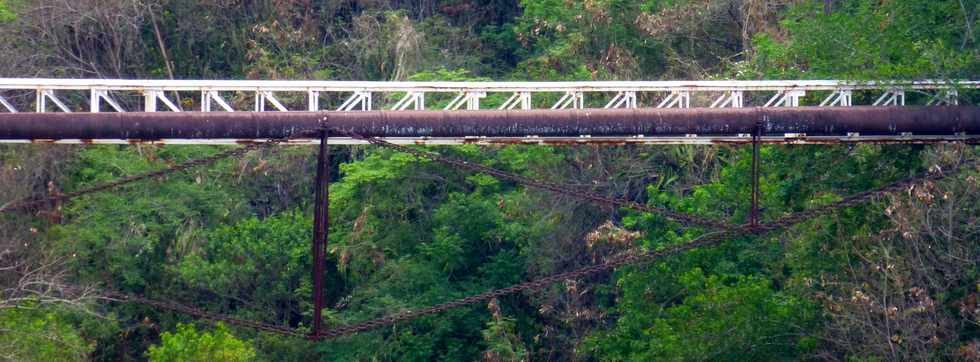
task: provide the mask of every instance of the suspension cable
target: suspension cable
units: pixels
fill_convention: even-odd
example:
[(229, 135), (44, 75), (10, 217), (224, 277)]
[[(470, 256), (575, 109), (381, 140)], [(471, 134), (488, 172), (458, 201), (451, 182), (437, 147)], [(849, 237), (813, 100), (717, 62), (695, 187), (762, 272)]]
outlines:
[(667, 209), (638, 203), (630, 200), (606, 196), (591, 192), (580, 190), (575, 190), (569, 187), (550, 182), (530, 178), (480, 164), (454, 158), (431, 152), (422, 151), (399, 145), (374, 137), (369, 137), (343, 130), (333, 129), (332, 131), (379, 146), (423, 158), (475, 172), (484, 173), (500, 179), (507, 179), (526, 186), (543, 190), (556, 194), (587, 200), (595, 203), (630, 209), (643, 212), (658, 214), (666, 218), (680, 223), (686, 226), (703, 226), (715, 229), (732, 229), (734, 225)]
[(525, 291), (536, 291), (563, 280), (576, 279), (615, 269), (624, 266), (649, 263), (665, 257), (697, 248), (714, 246), (729, 238), (752, 235), (761, 236), (780, 229), (787, 228), (840, 209), (862, 204), (882, 195), (905, 189), (914, 184), (925, 181), (937, 181), (957, 174), (964, 170), (977, 166), (980, 159), (971, 159), (962, 162), (946, 172), (932, 172), (926, 171), (905, 179), (893, 182), (878, 188), (851, 195), (839, 201), (792, 214), (768, 223), (754, 225), (751, 223), (739, 225), (722, 231), (706, 234), (689, 242), (669, 247), (659, 251), (649, 251), (638, 254), (622, 256), (609, 261), (513, 285), (509, 287), (497, 289), (413, 311), (408, 311), (348, 325), (337, 327), (321, 332), (319, 338), (324, 340), (371, 330), (428, 315), (481, 302), (502, 296)]
[(908, 178), (890, 183), (881, 187), (852, 195), (836, 202), (795, 213), (773, 221), (755, 226), (751, 224), (741, 224), (727, 230), (712, 232), (685, 243), (674, 245), (658, 251), (650, 251), (617, 257), (605, 262), (524, 282), (412, 311), (407, 311), (378, 318), (332, 328), (324, 331), (318, 336), (310, 336), (298, 330), (230, 317), (226, 315), (212, 313), (171, 302), (158, 301), (122, 293), (108, 294), (122, 301), (138, 303), (158, 308), (182, 313), (200, 318), (292, 337), (320, 340), (327, 340), (368, 331), (429, 315), (486, 301), (494, 298), (526, 291), (539, 291), (553, 284), (564, 280), (577, 279), (627, 266), (651, 263), (660, 259), (697, 248), (714, 246), (728, 239), (744, 236), (760, 236), (832, 213), (840, 209), (862, 204), (882, 195), (905, 189), (914, 184), (925, 181), (938, 181), (955, 175), (980, 163), (979, 159), (969, 159), (944, 172), (924, 172)]
[(0, 213), (12, 212), (16, 210), (27, 209), (34, 207), (39, 207), (56, 202), (62, 202), (86, 195), (112, 189), (132, 183), (152, 178), (161, 177), (173, 173), (184, 172), (193, 168), (212, 164), (223, 159), (240, 157), (251, 151), (279, 144), (301, 136), (308, 135), (313, 131), (303, 131), (286, 137), (267, 140), (263, 142), (255, 143), (241, 147), (227, 150), (205, 157), (186, 161), (154, 171), (126, 176), (107, 182), (71, 192), (55, 194), (40, 198), (27, 197), (12, 201), (0, 206)]
[[(605, 262), (555, 274), (412, 311), (407, 311), (356, 323), (335, 327), (322, 332), (319, 336), (309, 336), (298, 330), (209, 312), (174, 302), (154, 300), (131, 294), (111, 291), (102, 294), (108, 299), (141, 304), (164, 310), (168, 310), (200, 318), (292, 337), (326, 340), (367, 331), (433, 314), (482, 302), (502, 296), (527, 291), (539, 291), (557, 282), (586, 277), (625, 266), (649, 263), (666, 257), (698, 248), (714, 246), (727, 239), (744, 236), (760, 236), (782, 229), (849, 207), (865, 203), (879, 196), (906, 189), (919, 182), (940, 180), (977, 166), (980, 160), (975, 158), (963, 161), (944, 172), (924, 172), (877, 188), (852, 195), (832, 203), (793, 213), (767, 223), (731, 225), (669, 210), (643, 205), (631, 201), (603, 196), (594, 193), (577, 191), (549, 182), (537, 180), (503, 171), (486, 166), (397, 145), (372, 137), (364, 137), (346, 132), (333, 130), (377, 145), (468, 170), (485, 173), (558, 194), (573, 196), (599, 203), (659, 214), (687, 225), (699, 225), (722, 229), (701, 236), (688, 242), (671, 246), (664, 249), (620, 256)], [(66, 194), (55, 195), (44, 199), (21, 201), (5, 205), (0, 211), (6, 211), (39, 203), (71, 199), (86, 194), (105, 190), (140, 180), (186, 170), (193, 167), (212, 163), (223, 158), (240, 156), (251, 150), (280, 143), (307, 133), (303, 132), (286, 138), (272, 140), (224, 152), (200, 159), (189, 161), (157, 171), (125, 177), (115, 181)]]

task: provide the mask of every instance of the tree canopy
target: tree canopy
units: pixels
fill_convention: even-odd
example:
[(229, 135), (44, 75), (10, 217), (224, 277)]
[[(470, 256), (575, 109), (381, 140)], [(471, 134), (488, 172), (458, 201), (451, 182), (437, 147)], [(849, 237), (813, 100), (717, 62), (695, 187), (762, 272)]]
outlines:
[[(89, 285), (193, 305), (208, 311), (307, 331), (312, 324), (310, 239), (312, 235), (314, 147), (286, 146), (82, 198), (32, 215), (0, 213), (0, 358), (14, 360), (487, 360), (975, 360), (980, 358), (980, 257), (978, 217), (980, 174), (973, 170), (760, 237), (742, 237), (642, 266), (631, 266), (581, 280), (559, 283), (537, 293), (522, 293), (330, 341), (313, 342), (203, 321), (145, 306), (97, 299), (57, 300), (43, 294), (14, 299), (29, 280)], [(916, 79), (975, 79), (980, 72), (978, 3), (964, 0), (843, 1), (777, 0), (432, 0), (411, 1), (211, 0), (0, 0), (0, 77), (401, 80)], [(423, 307), (641, 251), (675, 246), (707, 232), (651, 214), (599, 206), (369, 145), (333, 148), (325, 326), (336, 326)], [(465, 146), (435, 146), (428, 150), (524, 175), (708, 218), (740, 223), (748, 219), (752, 150), (738, 146)], [(977, 154), (975, 145), (774, 145), (761, 147), (762, 220), (817, 206)], [(110, 146), (1, 145), (0, 202), (81, 187), (219, 152), (222, 146), (138, 145)], [(963, 92), (961, 103), (978, 104), (980, 94)]]

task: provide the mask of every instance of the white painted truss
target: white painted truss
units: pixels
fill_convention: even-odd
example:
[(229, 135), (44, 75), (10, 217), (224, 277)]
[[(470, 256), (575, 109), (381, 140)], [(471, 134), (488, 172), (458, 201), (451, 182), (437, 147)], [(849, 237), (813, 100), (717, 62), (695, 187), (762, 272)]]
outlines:
[(766, 107), (825, 107), (854, 105), (855, 96), (861, 93), (869, 106), (904, 106), (909, 92), (923, 94), (921, 105), (956, 105), (961, 103), (961, 92), (980, 89), (980, 81), (892, 81), (856, 82), (833, 80), (723, 81), (593, 81), (571, 82), (393, 82), (323, 81), (188, 80), (58, 79), (0, 78), (0, 112), (73, 112), (105, 112), (256, 111), (366, 111), (378, 109), (401, 111), (433, 109), (457, 110), (497, 109), (502, 110), (615, 108)]

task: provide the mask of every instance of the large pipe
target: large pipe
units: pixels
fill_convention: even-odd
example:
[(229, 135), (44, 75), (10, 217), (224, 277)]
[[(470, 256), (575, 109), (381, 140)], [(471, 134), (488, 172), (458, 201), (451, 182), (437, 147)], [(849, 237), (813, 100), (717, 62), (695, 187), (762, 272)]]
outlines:
[(632, 109), (421, 111), (305, 112), (115, 113), (22, 113), (0, 114), (0, 140), (121, 139), (149, 141), (173, 139), (262, 139), (277, 138), (320, 127), (332, 127), (367, 136), (386, 137), (577, 137), (587, 135), (597, 137), (632, 137), (640, 134), (646, 137), (695, 135), (704, 136), (730, 136), (754, 133), (757, 122), (761, 122), (761, 136), (782, 136), (786, 134), (804, 134), (808, 136), (841, 136), (856, 133), (863, 135), (980, 135), (980, 106), (938, 107), (858, 107), (826, 108), (808, 107), (795, 108), (689, 109)]

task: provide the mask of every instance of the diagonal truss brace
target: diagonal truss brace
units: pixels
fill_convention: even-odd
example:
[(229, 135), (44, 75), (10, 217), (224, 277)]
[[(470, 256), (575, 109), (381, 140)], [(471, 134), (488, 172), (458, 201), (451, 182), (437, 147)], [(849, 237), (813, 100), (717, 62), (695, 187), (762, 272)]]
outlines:
[(2, 96), (0, 96), (0, 105), (1, 105), (5, 108), (11, 113), (18, 113), (18, 110)]
[(657, 108), (691, 108), (691, 92), (683, 91), (678, 91), (676, 92), (670, 92), (657, 106)]
[(519, 105), (522, 110), (531, 110), (531, 92), (526, 91), (514, 92), (502, 105), (498, 107), (498, 110), (508, 110), (515, 109)]
[(657, 106), (657, 108), (690, 108), (690, 92), (684, 91), (675, 91), (668, 94)]
[(234, 109), (221, 97), (217, 91), (213, 90), (206, 90), (202, 92), (202, 112), (211, 112), (212, 108), (212, 102), (216, 103), (223, 109), (228, 112), (234, 112)]
[(728, 107), (735, 108), (741, 108), (744, 106), (743, 95), (743, 91), (732, 91), (729, 93), (723, 94), (712, 103), (709, 107), (712, 108), (724, 108)]
[(584, 96), (582, 92), (574, 91), (567, 91), (550, 109), (566, 109), (570, 106), (574, 109), (584, 109)]
[(953, 106), (958, 105), (958, 91), (954, 89), (938, 90), (935, 95), (927, 102), (926, 106), (939, 105), (948, 105)]
[(632, 109), (637, 107), (637, 99), (635, 91), (625, 91), (621, 92), (618, 92), (603, 108), (607, 109), (612, 108), (625, 108)]
[(424, 110), (424, 92), (407, 92), (403, 97), (389, 109), (398, 111), (407, 110), (411, 106), (415, 110)]
[(884, 92), (872, 105), (875, 106), (905, 106), (905, 95), (904, 90), (898, 89), (893, 89)]
[(261, 90), (256, 92), (255, 103), (255, 112), (262, 112), (266, 110), (266, 101), (271, 104), (279, 111), (285, 112), (289, 110), (275, 97), (271, 91), (263, 91)]
[(46, 112), (46, 100), (50, 100), (62, 111), (66, 113), (70, 113), (72, 111), (49, 89), (38, 89), (36, 99), (36, 112)]
[(805, 95), (805, 91), (801, 90), (787, 90), (785, 91), (780, 91), (771, 97), (763, 107), (799, 107), (800, 99)]
[(372, 109), (372, 93), (367, 91), (355, 91), (336, 111), (353, 111), (359, 105), (360, 111), (368, 111)]
[(486, 97), (486, 92), (474, 91), (472, 92), (464, 92), (460, 93), (448, 104), (444, 108), (444, 110), (459, 110), (465, 103), (466, 107), (466, 110), (480, 110), (480, 99)]
[(90, 92), (90, 111), (96, 113), (101, 112), (101, 102), (104, 101), (117, 112), (126, 112), (114, 99), (109, 96), (107, 89), (101, 89), (93, 88)]
[(847, 107), (852, 106), (852, 90), (838, 90), (833, 92), (829, 95), (819, 104), (820, 107), (835, 106), (842, 106)]
[(162, 90), (151, 89), (144, 91), (144, 110), (147, 112), (156, 112), (158, 108), (157, 105), (157, 101), (161, 102), (174, 112), (181, 112), (181, 109), (169, 99), (166, 96)]

